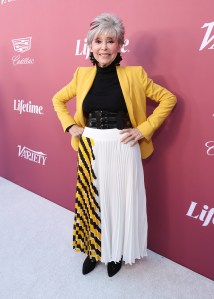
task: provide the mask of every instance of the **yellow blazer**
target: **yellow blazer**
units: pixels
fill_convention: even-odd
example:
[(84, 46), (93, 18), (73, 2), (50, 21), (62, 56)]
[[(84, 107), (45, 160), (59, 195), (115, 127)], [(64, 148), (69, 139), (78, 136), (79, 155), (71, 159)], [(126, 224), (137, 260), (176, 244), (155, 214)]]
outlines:
[[(131, 123), (134, 128), (138, 128), (144, 137), (139, 143), (142, 157), (144, 159), (148, 157), (153, 151), (153, 146), (151, 138), (155, 131), (163, 122), (176, 104), (176, 97), (166, 89), (155, 83), (149, 78), (142, 66), (117, 66), (116, 68), (118, 77), (126, 104)], [(85, 121), (82, 106), (84, 100), (93, 83), (96, 73), (96, 67), (79, 67), (75, 72), (74, 76), (71, 82), (54, 95), (53, 100), (53, 104), (64, 130), (72, 124), (76, 124), (84, 128), (85, 126)], [(148, 118), (146, 114), (146, 99), (147, 97), (159, 103), (159, 104)], [(73, 118), (65, 104), (76, 96), (76, 112)], [(78, 150), (79, 138), (77, 137), (72, 137), (71, 142), (72, 146), (76, 151)]]

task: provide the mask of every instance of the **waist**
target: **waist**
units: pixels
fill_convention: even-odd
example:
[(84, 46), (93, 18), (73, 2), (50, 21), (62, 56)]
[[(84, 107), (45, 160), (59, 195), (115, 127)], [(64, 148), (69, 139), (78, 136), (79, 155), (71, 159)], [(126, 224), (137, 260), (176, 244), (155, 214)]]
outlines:
[(117, 112), (119, 113), (100, 110), (96, 111), (94, 111), (89, 113), (87, 118), (86, 125), (86, 126), (90, 128), (105, 129), (111, 129), (116, 128), (120, 130), (123, 129), (132, 127), (129, 117), (128, 113), (123, 111)]

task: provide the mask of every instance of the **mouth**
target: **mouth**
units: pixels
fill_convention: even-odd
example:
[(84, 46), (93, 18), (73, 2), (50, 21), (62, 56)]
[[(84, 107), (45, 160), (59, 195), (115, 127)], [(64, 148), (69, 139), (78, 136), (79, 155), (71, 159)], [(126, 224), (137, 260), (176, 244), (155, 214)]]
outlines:
[(105, 54), (101, 54), (103, 53), (99, 54), (100, 56), (105, 58), (111, 55), (106, 53)]

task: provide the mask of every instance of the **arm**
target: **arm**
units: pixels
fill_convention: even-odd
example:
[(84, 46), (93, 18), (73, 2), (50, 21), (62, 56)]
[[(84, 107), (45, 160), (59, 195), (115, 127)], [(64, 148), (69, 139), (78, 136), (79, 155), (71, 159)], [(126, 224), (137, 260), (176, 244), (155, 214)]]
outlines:
[(77, 78), (78, 70), (80, 69), (77, 69), (71, 82), (68, 84), (58, 92), (55, 94), (52, 100), (53, 101), (54, 109), (55, 110), (62, 125), (64, 132), (66, 132), (66, 130), (69, 126), (74, 125), (75, 125), (75, 122), (68, 109), (65, 104), (70, 100), (76, 96), (77, 82)]
[(147, 97), (159, 103), (158, 107), (154, 110), (152, 114), (148, 117), (146, 121), (141, 124), (137, 127), (138, 129), (147, 140), (150, 140), (152, 136), (156, 130), (164, 121), (168, 116), (172, 110), (176, 103), (176, 97), (170, 92), (166, 89), (157, 84), (156, 84), (147, 76), (146, 72), (142, 69), (142, 75), (143, 87), (145, 91), (146, 97)]
[(147, 97), (159, 103), (159, 105), (147, 119), (147, 120), (140, 124), (137, 128), (127, 129), (121, 130), (120, 133), (122, 134), (127, 133), (122, 137), (121, 142), (126, 143), (130, 142), (131, 147), (132, 146), (142, 139), (144, 138), (149, 141), (154, 133), (157, 129), (165, 120), (172, 110), (176, 103), (176, 97), (170, 92), (166, 89), (155, 83), (149, 78), (142, 67), (141, 78), (143, 85), (143, 89), (144, 87), (146, 97)]

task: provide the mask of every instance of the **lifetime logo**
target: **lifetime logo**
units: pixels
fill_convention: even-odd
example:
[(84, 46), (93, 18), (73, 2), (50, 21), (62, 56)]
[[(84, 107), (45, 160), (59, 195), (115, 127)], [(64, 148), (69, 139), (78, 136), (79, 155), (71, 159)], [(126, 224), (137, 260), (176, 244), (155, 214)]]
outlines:
[(188, 211), (186, 215), (195, 219), (197, 219), (203, 222), (202, 226), (206, 226), (211, 223), (214, 224), (214, 208), (209, 209), (208, 205), (204, 205), (202, 210), (199, 215), (198, 213), (194, 214), (194, 213), (197, 203), (192, 201)]
[[(88, 59), (90, 53), (90, 49), (87, 44), (87, 40), (85, 37), (83, 45), (81, 43), (81, 39), (77, 40), (76, 46), (76, 50), (75, 55), (78, 56), (85, 56), (86, 59)], [(122, 45), (121, 52), (124, 53), (129, 52), (129, 50), (125, 48), (129, 45), (129, 41), (127, 38), (124, 42), (123, 47)]]
[(41, 152), (38, 152), (30, 149), (24, 146), (18, 145), (17, 147), (19, 148), (18, 153), (18, 157), (20, 157), (30, 161), (36, 163), (40, 164), (44, 166), (46, 162), (47, 156), (47, 155)]
[(41, 115), (43, 115), (43, 106), (35, 105), (32, 104), (31, 101), (29, 101), (26, 103), (25, 104), (23, 99), (19, 100), (14, 99), (14, 109), (15, 111), (19, 111), (19, 114), (22, 114), (23, 112), (36, 114)]
[[(211, 45), (208, 49), (214, 49), (214, 34), (212, 34), (212, 32), (214, 28), (214, 22), (209, 22), (211, 23), (206, 23), (200, 28), (207, 28), (206, 32), (200, 47), (199, 51), (203, 50), (203, 49), (209, 45)], [(212, 45), (211, 44), (212, 42)]]

